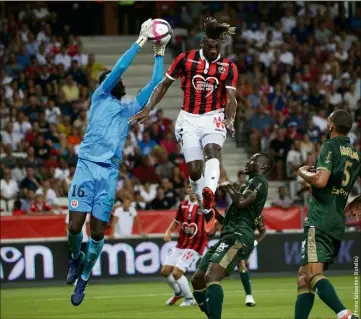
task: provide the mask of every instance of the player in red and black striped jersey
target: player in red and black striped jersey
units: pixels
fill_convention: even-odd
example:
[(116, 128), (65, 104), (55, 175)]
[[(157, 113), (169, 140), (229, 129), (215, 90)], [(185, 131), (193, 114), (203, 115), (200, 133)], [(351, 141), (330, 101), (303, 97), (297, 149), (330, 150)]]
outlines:
[(188, 190), (189, 196), (189, 200), (184, 201), (180, 204), (175, 218), (166, 231), (164, 237), (164, 241), (170, 241), (172, 233), (179, 227), (179, 237), (176, 246), (170, 250), (161, 272), (167, 282), (173, 290), (175, 294), (165, 303), (168, 305), (174, 305), (180, 299), (184, 297), (184, 302), (179, 306), (193, 306), (195, 303), (189, 287), (188, 281), (184, 274), (190, 267), (198, 261), (208, 243), (208, 237), (204, 229), (204, 216), (199, 209), (196, 196), (192, 192), (190, 186)]
[(202, 205), (205, 216), (207, 229), (212, 230), (215, 225), (215, 215), (213, 210), (214, 196), (218, 183), (220, 174), (220, 162), (221, 150), (227, 134), (227, 128), (234, 135), (234, 122), (236, 111), (236, 86), (238, 79), (238, 73), (236, 65), (232, 62), (220, 56), (221, 41), (235, 33), (235, 28), (225, 23), (218, 23), (215, 19), (207, 18), (204, 27), (204, 36), (201, 49), (182, 53), (176, 58), (166, 74), (166, 76), (154, 91), (148, 103), (144, 109), (130, 119), (130, 121), (143, 120), (148, 117), (149, 113), (161, 100), (175, 79), (181, 78), (181, 88), (184, 92), (183, 105), (175, 126), (175, 133), (177, 140), (181, 145), (190, 176), (190, 181), (193, 191)]

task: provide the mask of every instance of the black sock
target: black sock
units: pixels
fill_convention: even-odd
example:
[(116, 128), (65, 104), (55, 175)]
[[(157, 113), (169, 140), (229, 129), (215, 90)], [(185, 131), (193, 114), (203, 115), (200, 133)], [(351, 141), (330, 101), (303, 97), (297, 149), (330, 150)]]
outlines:
[(313, 288), (314, 290), (319, 296), (322, 301), (337, 314), (343, 310), (347, 309), (342, 303), (337, 295), (335, 290), (333, 286), (328, 279), (324, 278), (322, 279), (321, 279), (315, 284)]
[(294, 318), (297, 319), (307, 319), (312, 309), (314, 302), (315, 297), (314, 293), (308, 293), (310, 292), (306, 293), (302, 293), (298, 295), (295, 306), (295, 314)]

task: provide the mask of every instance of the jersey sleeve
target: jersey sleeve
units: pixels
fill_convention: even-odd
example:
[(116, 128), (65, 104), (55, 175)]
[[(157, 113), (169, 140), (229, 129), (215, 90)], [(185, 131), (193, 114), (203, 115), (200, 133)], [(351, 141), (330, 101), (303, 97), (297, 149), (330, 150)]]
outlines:
[(175, 221), (178, 223), (182, 222), (183, 214), (182, 207), (182, 203), (181, 203), (178, 208), (175, 218)]
[(110, 93), (111, 91), (116, 85), (125, 71), (128, 69), (131, 63), (140, 49), (140, 47), (138, 44), (134, 43), (118, 60), (112, 70), (103, 81), (96, 90), (95, 93), (100, 94), (98, 93), (105, 92)]
[(263, 180), (256, 177), (255, 177), (251, 179), (250, 179), (246, 186), (244, 192), (247, 191), (254, 193), (258, 198), (258, 195), (262, 193), (262, 189), (265, 187), (264, 182)]
[(236, 88), (238, 80), (238, 71), (236, 66), (233, 62), (229, 64), (229, 69), (226, 81), (226, 88), (228, 89), (232, 89), (236, 90)]
[(332, 173), (333, 159), (333, 154), (332, 149), (329, 143), (325, 143), (322, 147), (319, 155), (317, 161), (316, 169), (319, 170), (324, 169)]
[(166, 74), (167, 77), (173, 81), (178, 78), (184, 74), (185, 68), (186, 55), (185, 53), (181, 53), (181, 54), (177, 56), (168, 70)]

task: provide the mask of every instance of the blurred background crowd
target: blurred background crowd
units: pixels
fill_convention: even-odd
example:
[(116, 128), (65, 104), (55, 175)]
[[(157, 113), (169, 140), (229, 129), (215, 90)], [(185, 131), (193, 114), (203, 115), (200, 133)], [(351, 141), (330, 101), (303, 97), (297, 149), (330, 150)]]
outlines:
[[(144, 16), (150, 12), (169, 21), (174, 30), (174, 38), (170, 48), (175, 56), (185, 50), (199, 48), (202, 37), (202, 24), (208, 15), (237, 27), (237, 35), (222, 44), (222, 54), (236, 63), (239, 71), (236, 146), (245, 148), (250, 154), (260, 151), (269, 151), (277, 161), (271, 179), (286, 182), (279, 190), (279, 198), (271, 199), (273, 206), (285, 208), (309, 195), (309, 186), (296, 177), (298, 168), (306, 164), (314, 164), (322, 143), (326, 141), (327, 116), (336, 108), (347, 109), (353, 116), (355, 126), (348, 136), (357, 149), (361, 149), (361, 6), (356, 3), (352, 9), (343, 2), (188, 2), (163, 1), (146, 3), (128, 1), (126, 7), (120, 6), (120, 15), (137, 22), (119, 26), (119, 33), (136, 33)], [(84, 53), (79, 35), (85, 34), (75, 21), (67, 23), (58, 11), (53, 11), (49, 2), (27, 2), (8, 13), (1, 23), (0, 42), (0, 59), (1, 165), (0, 169), (1, 198), (6, 204), (1, 211), (11, 211), (16, 215), (57, 213), (66, 203), (66, 198), (75, 170), (79, 146), (87, 126), (87, 116), (92, 94), (96, 88), (99, 73), (107, 69), (90, 53)], [(124, 151), (124, 161), (120, 166), (117, 190), (117, 200), (142, 210), (174, 208), (185, 195), (188, 175), (184, 159), (174, 137), (174, 121), (163, 116), (162, 110), (156, 110), (145, 124), (132, 126)], [(241, 170), (237, 176), (228, 176), (222, 169), (221, 180), (229, 179), (239, 185), (247, 178)], [(229, 203), (229, 199), (218, 193), (218, 205), (223, 208)], [(70, 15), (85, 3), (72, 3)], [(361, 193), (360, 180), (353, 191)]]

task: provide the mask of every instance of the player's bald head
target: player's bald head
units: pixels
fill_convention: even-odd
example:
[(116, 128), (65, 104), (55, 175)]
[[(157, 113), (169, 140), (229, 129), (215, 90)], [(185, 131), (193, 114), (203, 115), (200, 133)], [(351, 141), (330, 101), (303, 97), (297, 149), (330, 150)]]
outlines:
[(338, 133), (342, 135), (347, 135), (350, 131), (352, 127), (353, 123), (352, 117), (350, 113), (345, 110), (341, 109), (338, 109), (333, 112), (329, 117), (328, 121), (329, 129), (332, 130), (332, 126), (331, 128), (330, 126), (334, 125), (334, 130)]

